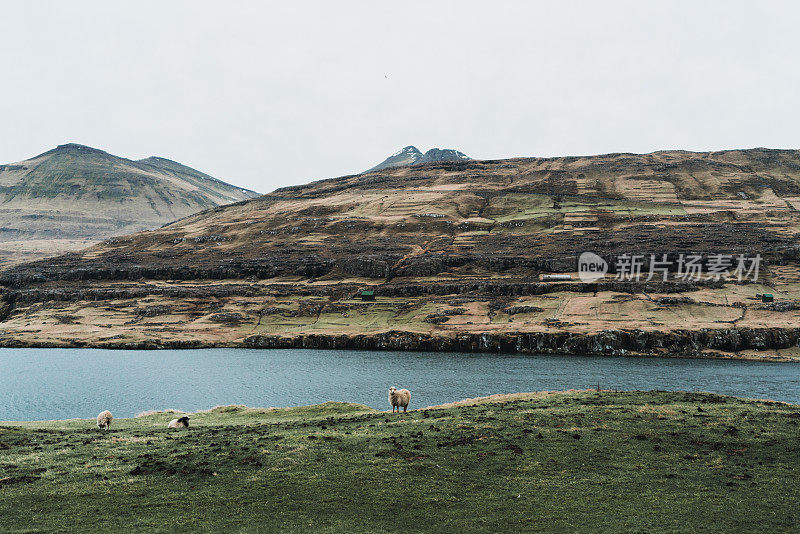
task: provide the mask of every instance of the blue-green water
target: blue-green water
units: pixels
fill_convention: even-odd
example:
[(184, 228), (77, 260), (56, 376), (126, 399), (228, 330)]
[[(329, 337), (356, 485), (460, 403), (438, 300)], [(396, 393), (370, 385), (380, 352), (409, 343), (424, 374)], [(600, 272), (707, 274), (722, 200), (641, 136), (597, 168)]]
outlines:
[(144, 410), (173, 408), (190, 412), (223, 404), (245, 404), (252, 407), (297, 406), (333, 400), (362, 403), (380, 409), (387, 409), (386, 390), (391, 384), (412, 390), (412, 409), (487, 394), (545, 390), (580, 389), (596, 387), (622, 389), (707, 391), (745, 397), (800, 402), (800, 364), (676, 359), (601, 357), (307, 350), (263, 350), (227, 349), (131, 351), (88, 349), (0, 349), (0, 420), (32, 420), (93, 417), (101, 410), (110, 409), (116, 417), (130, 417)]

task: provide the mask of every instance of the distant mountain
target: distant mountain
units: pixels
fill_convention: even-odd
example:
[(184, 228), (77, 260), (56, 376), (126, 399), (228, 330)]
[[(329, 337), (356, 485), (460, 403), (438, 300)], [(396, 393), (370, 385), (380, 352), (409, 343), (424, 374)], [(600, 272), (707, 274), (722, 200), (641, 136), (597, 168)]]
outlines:
[(467, 160), (471, 159), (463, 153), (457, 150), (433, 148), (424, 153), (410, 145), (393, 154), (379, 164), (365, 171), (365, 173), (395, 167), (420, 164), (441, 161), (450, 161)]
[(156, 157), (135, 161), (115, 156), (101, 150), (78, 144), (65, 144), (25, 161), (0, 166), (0, 265), (33, 259), (73, 250), (115, 235), (156, 228), (164, 224), (206, 209), (255, 197), (257, 193), (228, 184), (199, 171), (167, 159)]

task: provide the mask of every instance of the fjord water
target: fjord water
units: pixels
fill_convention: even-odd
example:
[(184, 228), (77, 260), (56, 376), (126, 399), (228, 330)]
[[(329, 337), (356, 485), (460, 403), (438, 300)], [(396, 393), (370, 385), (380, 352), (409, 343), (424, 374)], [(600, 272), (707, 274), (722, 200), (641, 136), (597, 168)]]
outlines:
[(226, 404), (243, 404), (254, 407), (282, 407), (312, 404), (331, 400), (361, 403), (380, 409), (387, 409), (386, 390), (391, 385), (412, 389), (412, 409), (478, 396), (501, 393), (588, 388), (703, 391), (753, 398), (800, 402), (800, 368), (797, 364), (741, 361), (604, 357), (310, 350), (264, 350), (228, 349), (133, 351), (93, 349), (0, 349), (0, 421), (90, 418), (107, 408), (117, 417), (130, 417), (144, 410), (172, 408), (189, 412)]

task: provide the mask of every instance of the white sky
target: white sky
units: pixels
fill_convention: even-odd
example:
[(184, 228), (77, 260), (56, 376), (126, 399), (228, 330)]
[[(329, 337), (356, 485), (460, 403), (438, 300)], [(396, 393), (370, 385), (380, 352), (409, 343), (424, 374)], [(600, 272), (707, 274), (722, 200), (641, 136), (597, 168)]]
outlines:
[(755, 147), (800, 148), (800, 6), (792, 2), (680, 1), (660, 2), (406, 1), (402, 2), (130, 1), (68, 1), (0, 0), (0, 163), (23, 160), (63, 143), (77, 142), (135, 159), (155, 155), (171, 158), (235, 184), (266, 193), (276, 187), (362, 171), (404, 146), (456, 148), (477, 159), (643, 151), (674, 148), (697, 150)]

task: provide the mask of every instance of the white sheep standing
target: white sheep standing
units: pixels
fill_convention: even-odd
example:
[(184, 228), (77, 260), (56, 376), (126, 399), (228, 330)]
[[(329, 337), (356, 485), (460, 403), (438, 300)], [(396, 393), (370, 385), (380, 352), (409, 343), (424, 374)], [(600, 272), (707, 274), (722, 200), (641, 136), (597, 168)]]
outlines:
[(111, 411), (106, 410), (98, 414), (96, 421), (98, 428), (102, 430), (106, 430), (110, 429), (110, 426), (113, 418)]
[(189, 428), (189, 416), (184, 416), (182, 417), (171, 420), (168, 424), (168, 428)]
[(398, 414), (401, 406), (406, 413), (408, 404), (409, 404), (411, 395), (409, 389), (402, 389), (398, 390), (396, 387), (392, 386), (389, 390), (388, 398), (391, 405), (393, 413), (397, 410)]

